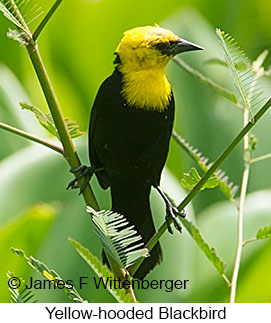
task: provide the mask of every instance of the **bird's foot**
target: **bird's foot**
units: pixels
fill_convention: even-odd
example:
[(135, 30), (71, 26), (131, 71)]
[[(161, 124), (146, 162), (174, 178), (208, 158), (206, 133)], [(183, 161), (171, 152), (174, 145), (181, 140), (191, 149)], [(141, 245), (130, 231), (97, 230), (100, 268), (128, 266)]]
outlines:
[(167, 224), (169, 234), (173, 234), (173, 232), (171, 226), (170, 227), (171, 221), (172, 221), (176, 229), (180, 232), (182, 232), (182, 228), (178, 216), (185, 217), (186, 215), (184, 209), (183, 211), (179, 211), (178, 208), (173, 205), (167, 196), (162, 190), (159, 186), (155, 186), (155, 187), (163, 199), (166, 205), (166, 215), (165, 219)]
[(181, 212), (175, 207), (170, 203), (167, 203), (166, 206), (166, 215), (165, 219), (167, 224), (169, 234), (173, 234), (173, 233), (172, 229), (170, 225), (171, 223), (170, 221), (171, 219), (176, 229), (181, 233), (182, 231), (182, 227), (178, 218), (178, 216), (180, 216), (184, 218), (186, 215), (184, 210)]
[(66, 189), (68, 190), (69, 188), (74, 189), (78, 188), (78, 180), (82, 178), (83, 177), (85, 177), (84, 182), (80, 189), (79, 195), (82, 194), (89, 182), (93, 174), (95, 173), (96, 169), (96, 168), (92, 166), (80, 165), (80, 166), (76, 168), (70, 169), (70, 172), (74, 174), (78, 172), (81, 172), (71, 181), (70, 181)]

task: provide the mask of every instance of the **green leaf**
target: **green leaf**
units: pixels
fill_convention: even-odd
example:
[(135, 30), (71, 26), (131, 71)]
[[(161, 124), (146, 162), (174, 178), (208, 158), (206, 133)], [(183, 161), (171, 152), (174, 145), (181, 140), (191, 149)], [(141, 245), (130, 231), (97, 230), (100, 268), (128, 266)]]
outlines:
[(123, 268), (127, 268), (131, 266), (135, 263), (141, 258), (149, 256), (147, 248), (140, 248), (144, 244), (140, 235), (138, 235), (136, 230), (133, 229), (134, 226), (129, 226), (128, 227), (129, 223), (123, 215), (109, 211), (101, 210), (103, 211), (96, 211), (90, 207), (87, 207), (87, 212), (92, 214), (92, 220), (95, 226), (94, 230), (99, 237), (106, 251), (112, 257), (119, 267)]
[[(200, 152), (195, 148), (188, 143), (187, 143), (185, 139), (178, 134), (173, 129), (172, 136), (174, 140), (175, 140), (177, 144), (181, 146), (188, 155), (196, 162), (197, 162), (198, 166), (205, 172), (211, 167), (212, 163), (210, 163), (208, 158), (206, 157)], [(233, 182), (229, 182), (229, 178), (225, 173), (225, 172), (219, 169), (217, 170), (216, 170), (214, 174), (213, 174), (218, 182), (218, 186), (221, 191), (227, 198), (232, 199), (233, 199), (238, 189), (238, 185), (237, 187)]]
[[(43, 14), (40, 7), (38, 7), (36, 2), (32, 3), (31, 1), (27, 0), (0, 0), (0, 10), (6, 18), (22, 31), (24, 31), (28, 38), (29, 39), (33, 37), (28, 27), (28, 25), (36, 19)], [(27, 22), (26, 20), (27, 17)]]
[(218, 271), (221, 275), (225, 275), (225, 270), (226, 266), (224, 262), (219, 258), (215, 251), (215, 249), (210, 247), (205, 241), (201, 235), (199, 231), (194, 225), (194, 224), (185, 218), (180, 218), (181, 221), (184, 226), (188, 231), (199, 247)]
[[(183, 178), (181, 181), (182, 186), (190, 190), (198, 183), (201, 178), (196, 169), (194, 167), (190, 169), (189, 173), (184, 173)], [(211, 176), (207, 181), (202, 187), (201, 190), (207, 189), (211, 189), (217, 187), (219, 184), (217, 179), (215, 176)]]
[(232, 92), (227, 89), (216, 83), (211, 79), (205, 76), (201, 73), (200, 72), (195, 70), (181, 59), (179, 57), (175, 57), (174, 59), (178, 64), (180, 66), (183, 68), (206, 86), (214, 90), (220, 95), (224, 97), (233, 103), (238, 105), (238, 101), (237, 97), (234, 92)]
[[(59, 139), (59, 136), (56, 128), (51, 114), (49, 113), (45, 113), (39, 109), (34, 106), (24, 103), (21, 102), (20, 105), (22, 108), (30, 111), (33, 112), (39, 122), (46, 130)], [(84, 132), (80, 131), (79, 127), (76, 123), (76, 122), (67, 118), (65, 118), (65, 123), (71, 136), (71, 138), (76, 138), (85, 134)]]
[(24, 251), (20, 249), (12, 248), (11, 247), (12, 252), (16, 255), (24, 258), (31, 267), (42, 274), (43, 276), (49, 280), (54, 284), (61, 283), (61, 288), (66, 295), (74, 302), (79, 303), (85, 302), (74, 287), (72, 285), (68, 285), (54, 270), (50, 270), (45, 264), (31, 256), (27, 257)]
[[(97, 276), (102, 278), (103, 279), (105, 283), (108, 279), (111, 280), (115, 278), (114, 276), (108, 268), (107, 266), (102, 264), (98, 258), (91, 253), (88, 249), (84, 247), (78, 242), (77, 241), (70, 238), (69, 241), (70, 243), (76, 250), (80, 255), (88, 264), (97, 275)], [(110, 284), (106, 284), (107, 289), (118, 302), (123, 303), (133, 303), (134, 301), (130, 294), (126, 294), (125, 289), (118, 289), (113, 287), (115, 286), (110, 286)]]
[(256, 235), (256, 238), (259, 239), (271, 238), (271, 226), (267, 226), (263, 228), (261, 228), (259, 229)]
[(18, 5), (20, 5), (18, 2), (22, 2), (21, 3), (25, 2), (24, 0), (18, 1), (1, 0), (0, 5), (0, 10), (6, 18), (20, 29), (26, 31), (24, 32), (28, 32), (25, 25), (26, 25), (23, 19), (20, 14), (21, 13), (17, 11)]
[[(246, 55), (240, 48), (237, 42), (229, 35), (217, 28), (216, 32), (218, 37), (219, 37), (220, 43), (224, 51), (225, 55), (226, 62), (232, 73), (234, 81), (234, 84), (242, 100), (244, 105), (248, 110), (251, 116), (252, 120), (255, 120), (252, 112), (252, 106), (254, 107), (262, 102), (261, 96), (264, 90), (256, 84), (258, 76), (254, 74), (253, 68)], [(244, 67), (248, 67), (246, 69), (240, 67)]]
[(31, 300), (31, 303), (35, 303), (38, 301), (34, 300), (33, 301), (34, 295), (30, 290), (25, 287), (25, 281), (23, 278), (19, 278), (10, 272), (8, 272), (7, 275), (8, 280), (12, 280), (14, 277), (18, 283), (19, 280), (20, 284), (17, 288), (16, 284), (15, 283), (13, 288), (9, 287), (9, 289), (11, 296), (11, 302), (14, 303), (29, 303)]

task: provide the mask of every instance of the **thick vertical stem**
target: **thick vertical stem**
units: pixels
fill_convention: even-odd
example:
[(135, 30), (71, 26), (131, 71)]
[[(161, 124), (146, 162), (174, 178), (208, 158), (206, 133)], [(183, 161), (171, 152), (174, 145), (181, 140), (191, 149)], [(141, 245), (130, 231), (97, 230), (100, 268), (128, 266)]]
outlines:
[[(33, 65), (41, 86), (50, 110), (59, 135), (62, 144), (64, 149), (64, 153), (63, 154), (66, 159), (71, 167), (72, 168), (78, 168), (81, 164), (74, 145), (69, 133), (57, 99), (52, 86), (48, 75), (39, 52), (36, 42), (32, 41), (27, 47), (27, 50)], [(86, 205), (92, 206), (96, 210), (100, 209), (94, 195), (89, 184), (86, 188), (82, 194), (85, 201)], [(112, 266), (113, 272), (115, 277), (118, 277), (120, 268), (115, 268), (115, 266)], [(136, 303), (136, 299), (132, 289), (130, 289), (126, 292), (130, 294)], [(79, 182), (80, 188), (83, 184), (85, 178), (81, 178), (78, 182)]]
[[(71, 168), (76, 168), (81, 164), (73, 143), (67, 128), (55, 94), (48, 75), (39, 52), (37, 44), (31, 41), (27, 47), (27, 50), (38, 78), (50, 110), (53, 118), (61, 141), (64, 149), (64, 156), (68, 162)], [(91, 206), (98, 211), (99, 208), (97, 202), (91, 189), (89, 184), (83, 192), (83, 197), (87, 205)], [(83, 178), (78, 181), (80, 186), (83, 184), (84, 180)]]

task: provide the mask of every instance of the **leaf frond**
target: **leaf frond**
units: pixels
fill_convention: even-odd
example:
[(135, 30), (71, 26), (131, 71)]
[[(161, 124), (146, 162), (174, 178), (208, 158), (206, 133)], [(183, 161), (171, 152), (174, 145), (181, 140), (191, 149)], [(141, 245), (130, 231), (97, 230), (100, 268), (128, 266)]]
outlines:
[[(19, 103), (22, 108), (31, 111), (35, 116), (39, 122), (47, 131), (60, 140), (52, 115), (50, 113), (46, 113), (42, 111), (36, 107), (26, 103), (20, 102), (22, 103)], [(70, 118), (65, 118), (65, 123), (72, 139), (76, 138), (85, 134), (85, 133), (81, 131), (75, 121), (68, 119)]]
[[(6, 18), (16, 26), (19, 30), (24, 32), (31, 39), (32, 35), (29, 29), (29, 24), (42, 14), (41, 8), (36, 5), (38, 4), (33, 4), (28, 0), (0, 0), (0, 10)], [(28, 22), (25, 21), (27, 17)]]
[[(197, 183), (198, 183), (201, 178), (199, 174), (196, 169), (196, 168), (192, 167), (188, 173), (184, 173), (183, 177), (181, 181), (182, 186), (187, 189), (192, 190)], [(217, 178), (215, 176), (211, 176), (207, 181), (201, 188), (201, 190), (210, 189), (217, 187), (219, 185), (218, 182)]]
[(108, 284), (105, 283), (109, 280), (113, 280), (115, 278), (113, 274), (108, 268), (107, 266), (102, 264), (99, 259), (90, 252), (90, 251), (75, 240), (71, 239), (69, 239), (70, 244), (74, 247), (79, 254), (88, 264), (97, 275), (97, 276), (101, 278), (106, 286), (107, 289), (118, 302), (123, 303), (132, 303), (135, 301), (129, 293), (126, 293), (125, 289), (123, 289), (115, 288), (114, 285)]
[(222, 276), (225, 280), (225, 275), (226, 265), (219, 257), (216, 252), (215, 249), (209, 246), (202, 236), (198, 228), (191, 222), (185, 218), (180, 219), (182, 223), (202, 251), (207, 257), (217, 270)]
[[(233, 37), (217, 28), (216, 33), (219, 38), (220, 43), (224, 51), (225, 57), (225, 61), (232, 73), (234, 81), (234, 85), (242, 100), (244, 107), (249, 111), (252, 121), (254, 121), (253, 111), (259, 103), (256, 99), (262, 95), (262, 87), (257, 85), (258, 74), (244, 52), (240, 47)], [(263, 62), (263, 57), (258, 60)]]
[(144, 244), (141, 237), (134, 228), (135, 227), (130, 225), (126, 218), (122, 215), (111, 211), (96, 211), (90, 207), (87, 207), (87, 212), (92, 215), (92, 220), (94, 224), (94, 230), (99, 237), (106, 251), (115, 261), (119, 267), (128, 269), (127, 268), (131, 266), (143, 257), (149, 256), (147, 248), (141, 248)]
[(31, 256), (30, 257), (26, 256), (25, 252), (23, 250), (15, 248), (11, 248), (11, 251), (16, 255), (24, 258), (31, 267), (42, 274), (46, 279), (50, 280), (53, 284), (57, 284), (59, 281), (61, 285), (61, 290), (74, 302), (79, 303), (86, 302), (79, 294), (75, 288), (71, 285), (67, 284), (54, 270), (50, 270), (44, 263), (38, 260)]
[[(184, 150), (198, 165), (205, 173), (211, 166), (213, 162), (209, 162), (209, 159), (202, 154), (198, 149), (192, 146), (182, 137), (173, 130), (172, 135), (173, 138)], [(223, 170), (219, 169), (215, 171), (214, 176), (218, 182), (218, 186), (222, 193), (228, 198), (232, 200), (234, 197), (239, 187), (229, 180), (229, 178)]]
[(262, 239), (271, 238), (271, 226), (267, 226), (263, 228), (261, 228), (259, 229), (256, 235), (257, 240)]
[[(36, 303), (37, 301), (38, 300), (34, 300), (34, 295), (32, 291), (28, 290), (25, 286), (25, 280), (21, 278), (18, 280), (20, 282), (19, 286), (14, 286), (13, 288), (9, 287), (9, 289), (11, 296), (11, 303)], [(8, 280), (12, 280), (13, 278), (18, 279), (12, 272), (8, 272), (7, 275)]]

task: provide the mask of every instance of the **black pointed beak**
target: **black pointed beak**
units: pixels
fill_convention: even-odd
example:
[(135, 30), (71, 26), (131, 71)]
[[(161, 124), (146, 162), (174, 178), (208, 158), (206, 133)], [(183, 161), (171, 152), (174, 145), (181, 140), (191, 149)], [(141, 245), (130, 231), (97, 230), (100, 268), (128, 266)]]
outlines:
[(203, 50), (204, 48), (191, 42), (185, 40), (181, 38), (179, 38), (175, 45), (173, 49), (173, 54), (174, 56), (180, 53), (188, 51), (199, 50)]

